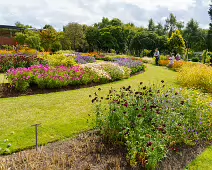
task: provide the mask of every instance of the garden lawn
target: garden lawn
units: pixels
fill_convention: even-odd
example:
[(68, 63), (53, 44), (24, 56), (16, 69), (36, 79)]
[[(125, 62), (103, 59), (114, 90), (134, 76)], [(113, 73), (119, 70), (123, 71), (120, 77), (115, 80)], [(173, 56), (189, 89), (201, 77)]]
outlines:
[(201, 155), (197, 157), (197, 159), (192, 162), (186, 169), (191, 170), (211, 170), (212, 168), (212, 146), (210, 147), (208, 147)]
[[(175, 85), (175, 81), (176, 73), (172, 71), (159, 67), (148, 65), (146, 72), (132, 77), (131, 78), (95, 87), (87, 88), (76, 90), (61, 92), (46, 94), (42, 94), (30, 96), (25, 96), (14, 98), (8, 98), (0, 99), (0, 148), (5, 148), (9, 143), (12, 144), (10, 151), (14, 152), (20, 150), (34, 146), (35, 142), (35, 134), (34, 129), (31, 125), (38, 123), (43, 124), (39, 129), (39, 143), (42, 144), (71, 137), (75, 134), (91, 129), (93, 127), (92, 120), (87, 123), (87, 119), (91, 120), (93, 116), (93, 106), (89, 97), (89, 95), (94, 93), (100, 86), (102, 89), (102, 94), (106, 94), (111, 87), (118, 88), (129, 85), (137, 87), (141, 81), (146, 83), (159, 81), (163, 79), (170, 84)], [(4, 142), (5, 139), (7, 141), (8, 138), (8, 142)], [(89, 113), (92, 116), (88, 116)]]

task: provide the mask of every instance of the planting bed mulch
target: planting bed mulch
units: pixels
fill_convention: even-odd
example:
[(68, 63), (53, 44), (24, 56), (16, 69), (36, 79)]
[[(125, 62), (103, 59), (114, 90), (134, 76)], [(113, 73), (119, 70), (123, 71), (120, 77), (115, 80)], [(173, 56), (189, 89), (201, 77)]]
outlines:
[[(18, 91), (13, 88), (11, 88), (9, 83), (2, 83), (4, 84), (0, 84), (0, 98), (6, 98), (15, 97), (31, 95), (39, 94), (43, 94), (57, 92), (65, 91), (74, 90), (82, 88), (85, 88), (97, 86), (103, 84), (101, 83), (92, 83), (87, 85), (83, 85), (69, 86), (58, 89), (59, 88), (47, 89), (41, 89), (36, 86), (37, 85), (32, 85), (27, 91), (23, 92)], [(143, 73), (143, 71), (142, 71), (135, 74), (131, 75), (131, 77)]]
[[(80, 134), (77, 138), (67, 141), (53, 143), (43, 147), (42, 146), (38, 152), (34, 150), (28, 150), (17, 153), (7, 156), (0, 156), (0, 163), (1, 161), (0, 168), (1, 170), (12, 169), (20, 170), (27, 169), (36, 169), (42, 170), (51, 169), (90, 170), (140, 170), (145, 169), (140, 166), (134, 168), (129, 165), (126, 159), (126, 149), (120, 146), (110, 144), (104, 142), (97, 132), (88, 132), (86, 133)], [(205, 144), (200, 144), (195, 147), (191, 148), (186, 147), (182, 147), (179, 151), (179, 153), (170, 152), (165, 160), (158, 166), (157, 170), (180, 170), (185, 168), (196, 156), (202, 152), (207, 145)]]

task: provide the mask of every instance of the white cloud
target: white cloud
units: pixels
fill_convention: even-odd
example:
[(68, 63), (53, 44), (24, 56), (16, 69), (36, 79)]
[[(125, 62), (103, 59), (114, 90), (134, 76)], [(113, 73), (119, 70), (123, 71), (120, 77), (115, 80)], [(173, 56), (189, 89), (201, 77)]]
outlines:
[(25, 24), (29, 24), (35, 27), (42, 27), (46, 24), (50, 24), (59, 29), (62, 29), (62, 27), (70, 22), (77, 22), (91, 25), (92, 24), (100, 21), (102, 17), (114, 18), (115, 17), (120, 19), (125, 22), (132, 22), (139, 26), (146, 26), (150, 18), (153, 18), (156, 22), (160, 22), (165, 20), (169, 15), (172, 11), (176, 15), (178, 20), (183, 20), (186, 22), (192, 17), (198, 21), (200, 25), (206, 27), (209, 22), (209, 17), (207, 13), (208, 7), (210, 0), (59, 0), (8, 0), (4, 1), (2, 0), (0, 7), (0, 24), (4, 24), (13, 25), (17, 20)]
[(142, 8), (144, 8), (148, 10), (153, 10), (158, 8), (163, 7), (167, 8), (172, 11), (179, 10), (186, 10), (190, 7), (194, 6), (194, 4), (195, 0), (119, 0), (117, 1), (125, 2), (136, 5)]

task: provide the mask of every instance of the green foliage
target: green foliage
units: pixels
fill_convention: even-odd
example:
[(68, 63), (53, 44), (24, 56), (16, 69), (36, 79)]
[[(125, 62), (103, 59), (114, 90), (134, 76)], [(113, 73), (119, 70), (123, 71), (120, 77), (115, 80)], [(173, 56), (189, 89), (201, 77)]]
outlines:
[(192, 62), (199, 62), (199, 58), (198, 57), (194, 57), (193, 59), (192, 57)]
[(153, 50), (149, 50), (145, 49), (143, 51), (143, 56), (150, 56), (150, 55), (152, 51)]
[(165, 29), (168, 33), (168, 37), (171, 37), (173, 33), (177, 30), (181, 30), (184, 26), (182, 22), (178, 22), (176, 18), (172, 12), (169, 16), (170, 17), (166, 19)]
[(64, 36), (66, 43), (71, 45), (71, 49), (75, 51), (85, 51), (88, 47), (87, 40), (86, 42), (86, 37), (85, 33), (87, 29), (87, 26), (81, 25), (77, 23), (69, 23), (68, 25), (64, 26)]
[(208, 66), (201, 64), (197, 64), (193, 65), (186, 65), (181, 68), (179, 73), (178, 76), (178, 82), (183, 86), (191, 88), (195, 88), (203, 90), (207, 92), (212, 92), (212, 68), (209, 66)]
[(56, 42), (58, 43), (60, 37), (58, 32), (56, 30), (52, 28), (48, 28), (48, 29), (43, 30), (40, 32), (41, 44), (45, 51), (52, 51), (53, 44)]
[[(38, 95), (34, 95), (19, 97), (5, 99), (1, 97), (1, 103), (0, 112), (6, 114), (1, 114), (0, 125), (1, 123), (2, 128), (0, 128), (0, 147), (3, 150), (7, 148), (3, 142), (6, 138), (12, 145), (10, 149), (11, 153), (32, 147), (35, 145), (34, 128), (28, 128), (32, 125), (38, 122), (42, 123), (42, 129), (39, 133), (39, 144), (44, 145), (51, 142), (74, 137), (74, 135), (89, 130), (93, 128), (93, 118), (95, 118), (93, 113), (94, 109), (88, 97), (92, 90), (97, 91), (98, 87), (102, 89), (102, 95), (107, 94), (108, 90), (112, 87), (117, 89), (126, 85), (136, 86), (140, 80), (144, 80), (148, 82), (153, 80), (156, 81), (162, 78), (173, 86), (176, 86), (175, 81), (176, 73), (162, 68), (149, 65), (147, 72), (132, 77), (127, 79), (109, 84), (105, 84), (94, 88), (84, 88), (76, 90)], [(88, 119), (92, 124), (86, 123)], [(88, 116), (89, 113), (92, 116)], [(15, 132), (12, 135), (11, 132)]]
[(46, 61), (47, 61), (50, 66), (66, 66), (68, 67), (77, 65), (77, 64), (74, 58), (72, 57), (68, 57), (63, 54), (55, 54), (51, 55), (46, 55), (40, 56), (38, 57)]
[[(96, 95), (92, 102), (96, 104), (96, 125), (98, 130), (100, 130), (104, 137), (110, 141), (125, 145), (127, 148), (128, 153), (127, 157), (133, 167), (139, 163), (148, 169), (156, 169), (158, 163), (166, 156), (169, 151), (179, 152), (178, 146), (184, 144), (192, 146), (196, 145), (198, 141), (210, 140), (212, 132), (210, 127), (211, 125), (211, 109), (207, 100), (205, 100), (205, 96), (201, 96), (194, 93), (187, 93), (178, 89), (165, 88), (164, 85), (151, 85), (147, 86), (141, 84), (138, 89), (132, 89), (131, 86), (119, 88), (120, 90), (111, 89), (107, 96), (103, 96), (104, 100), (102, 101), (102, 96)], [(205, 103), (201, 101), (203, 99)]]
[(24, 45), (26, 37), (26, 35), (25, 34), (21, 32), (17, 32), (15, 38), (15, 39), (20, 45)]
[(185, 42), (182, 36), (180, 31), (178, 30), (174, 32), (170, 38), (168, 38), (168, 44), (170, 51), (174, 52), (174, 51), (182, 55), (183, 53), (184, 55), (185, 49)]

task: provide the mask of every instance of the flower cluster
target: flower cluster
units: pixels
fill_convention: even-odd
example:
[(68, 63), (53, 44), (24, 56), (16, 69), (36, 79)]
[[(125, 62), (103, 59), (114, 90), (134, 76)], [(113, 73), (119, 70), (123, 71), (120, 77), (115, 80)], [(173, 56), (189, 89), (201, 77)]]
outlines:
[(118, 58), (113, 60), (115, 60), (115, 63), (119, 64), (118, 65), (127, 67), (131, 69), (132, 70), (132, 74), (133, 74), (140, 71), (144, 70), (145, 68), (143, 64), (140, 60), (135, 60), (128, 58)]
[[(107, 96), (99, 96), (96, 92), (92, 102), (96, 104), (97, 127), (106, 138), (110, 140), (119, 141), (123, 142), (127, 148), (128, 152), (128, 158), (130, 161), (131, 165), (141, 164), (148, 169), (155, 169), (160, 161), (166, 156), (169, 151), (179, 152), (180, 150), (179, 145), (183, 144), (192, 146), (197, 144), (200, 140), (210, 140), (212, 133), (211, 123), (212, 119), (211, 115), (212, 109), (209, 105), (204, 103), (205, 97), (189, 93), (189, 94), (180, 89), (174, 89), (166, 88), (163, 81), (160, 82), (163, 84), (146, 86), (141, 82), (138, 89), (134, 89), (130, 86), (126, 87), (122, 87), (119, 91), (111, 88)], [(108, 103), (108, 107), (105, 107), (105, 103)]]
[(92, 63), (96, 62), (95, 58), (93, 57), (88, 56), (84, 56), (78, 55), (75, 60), (76, 60), (77, 63), (80, 64)]
[(9, 55), (0, 55), (0, 72), (5, 72), (9, 69), (11, 68), (26, 67), (30, 67), (32, 65), (36, 65), (44, 62), (43, 60), (39, 58), (35, 55), (31, 55), (17, 54), (13, 54)]
[(83, 68), (79, 66), (67, 67), (63, 66), (55, 67), (55, 68), (48, 66), (39, 65), (37, 66), (32, 66), (28, 68), (22, 68), (12, 69), (8, 70), (7, 75), (9, 82), (13, 85), (14, 85), (17, 90), (23, 91), (29, 88), (30, 84), (34, 84), (38, 85), (39, 88), (60, 88), (69, 85), (73, 85), (80, 84), (84, 74), (85, 74)]

